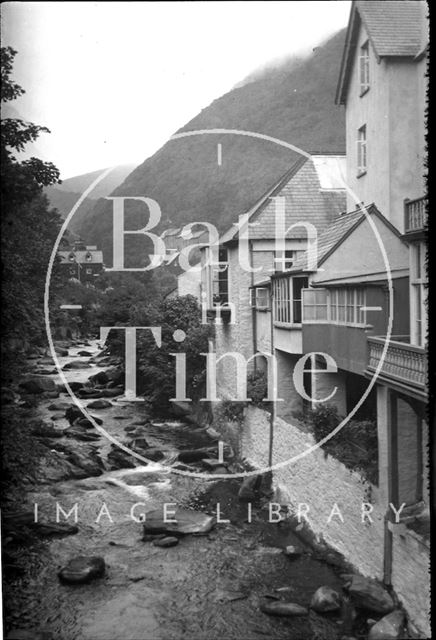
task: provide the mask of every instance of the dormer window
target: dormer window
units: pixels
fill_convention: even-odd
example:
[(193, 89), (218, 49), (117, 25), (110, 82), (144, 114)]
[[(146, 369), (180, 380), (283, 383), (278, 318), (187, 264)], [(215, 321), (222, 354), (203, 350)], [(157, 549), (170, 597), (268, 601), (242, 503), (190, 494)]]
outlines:
[(70, 262), (74, 262), (75, 260), (75, 254), (72, 252), (71, 251), (68, 257), (68, 259)]
[(86, 260), (87, 262), (91, 262), (92, 260), (92, 254), (88, 251), (86, 254)]
[(366, 41), (360, 48), (359, 64), (360, 82), (360, 96), (362, 96), (368, 91), (370, 86), (369, 81), (369, 41)]

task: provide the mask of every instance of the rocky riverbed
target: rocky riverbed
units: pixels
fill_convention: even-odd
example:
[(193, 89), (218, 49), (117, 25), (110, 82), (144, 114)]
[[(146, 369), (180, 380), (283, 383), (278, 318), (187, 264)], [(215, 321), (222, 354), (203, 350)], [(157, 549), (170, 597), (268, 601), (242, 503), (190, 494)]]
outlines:
[[(290, 639), (400, 638), (404, 636), (404, 617), (390, 594), (378, 585), (350, 573), (339, 555), (315, 543), (303, 526), (290, 520), (278, 523), (269, 522), (269, 495), (265, 484), (247, 481), (242, 488), (240, 479), (213, 479), (213, 473), (223, 474), (243, 469), (227, 447), (223, 461), (217, 460), (217, 440), (212, 430), (188, 421), (149, 414), (143, 403), (124, 400), (123, 379), (116, 358), (100, 352), (98, 343), (57, 344), (58, 360), (72, 389), (110, 437), (96, 430), (75, 406), (49, 356), (37, 353), (29, 362), (29, 374), (3, 391), (5, 494), (3, 502), (3, 556), (6, 629), (9, 639), (104, 640), (253, 639), (257, 638)], [(179, 474), (183, 470), (209, 472), (207, 480)], [(145, 459), (134, 458), (110, 441), (112, 437)], [(164, 508), (169, 519), (177, 519), (177, 524), (163, 522)]]

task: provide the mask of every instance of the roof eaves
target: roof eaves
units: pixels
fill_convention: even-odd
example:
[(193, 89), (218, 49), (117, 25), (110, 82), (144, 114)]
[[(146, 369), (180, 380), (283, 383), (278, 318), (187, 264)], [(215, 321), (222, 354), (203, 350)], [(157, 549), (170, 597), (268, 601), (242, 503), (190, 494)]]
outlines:
[(348, 80), (352, 59), (352, 46), (354, 45), (357, 38), (359, 16), (357, 13), (357, 8), (355, 2), (353, 2), (348, 23), (347, 30), (340, 68), (339, 77), (334, 104), (341, 105), (345, 104), (345, 88)]

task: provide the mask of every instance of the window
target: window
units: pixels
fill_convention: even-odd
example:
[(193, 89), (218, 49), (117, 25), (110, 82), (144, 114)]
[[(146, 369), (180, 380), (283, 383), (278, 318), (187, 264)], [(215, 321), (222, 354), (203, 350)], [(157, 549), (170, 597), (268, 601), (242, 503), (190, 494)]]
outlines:
[(326, 289), (302, 289), (303, 303), (303, 322), (313, 322), (328, 321), (328, 293)]
[(366, 125), (364, 125), (358, 129), (357, 148), (357, 175), (359, 176), (365, 173), (367, 169), (367, 144), (366, 129)]
[(359, 63), (360, 85), (360, 94), (361, 96), (368, 91), (370, 85), (369, 84), (369, 40), (361, 46), (360, 50)]
[(308, 277), (295, 277), (292, 279), (293, 293), (293, 323), (302, 323), (302, 289), (308, 286)]
[(297, 276), (292, 278), (278, 278), (273, 281), (274, 293), (274, 318), (275, 322), (287, 324), (300, 324), (302, 321), (302, 290), (308, 286), (308, 277)]
[(283, 251), (277, 251), (274, 262), (277, 265), (275, 271), (278, 272), (286, 271), (292, 268), (296, 260), (301, 253), (305, 253), (304, 251), (290, 250), (285, 250)]
[(227, 249), (219, 248), (218, 264), (212, 266), (212, 306), (227, 304), (229, 300), (228, 271), (228, 260)]
[(410, 276), (411, 292), (411, 343), (422, 346), (425, 344), (427, 327), (426, 316), (426, 288), (427, 284), (426, 280), (425, 259), (425, 246), (422, 242), (411, 245), (412, 257), (411, 272)]
[(92, 272), (92, 268), (87, 268), (86, 270), (86, 274), (91, 275), (92, 275), (93, 271)]
[(250, 290), (250, 305), (255, 308), (259, 310), (266, 310), (270, 308), (270, 293), (268, 287), (257, 287)]
[(331, 322), (335, 324), (356, 325), (366, 325), (366, 314), (364, 309), (361, 308), (365, 306), (365, 290), (362, 288), (331, 289), (328, 297), (329, 301), (330, 317)]

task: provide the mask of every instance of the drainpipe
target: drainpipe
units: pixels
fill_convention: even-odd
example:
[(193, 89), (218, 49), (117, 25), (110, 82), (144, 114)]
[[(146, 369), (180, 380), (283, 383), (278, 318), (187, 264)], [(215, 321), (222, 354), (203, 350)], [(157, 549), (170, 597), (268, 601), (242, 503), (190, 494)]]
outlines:
[(276, 416), (276, 401), (278, 390), (277, 377), (278, 373), (275, 361), (274, 334), (274, 290), (273, 283), (271, 280), (271, 291), (270, 295), (271, 311), (271, 351), (272, 359), (273, 381), (273, 399), (271, 403), (270, 423), (269, 440), (268, 465), (270, 467), (272, 466), (273, 452), (273, 447), (274, 427)]
[[(397, 431), (397, 423), (398, 417), (396, 396), (387, 388), (387, 396), (386, 400), (387, 404), (387, 431), (388, 453), (388, 502), (394, 504), (399, 504), (398, 471), (398, 454)], [(393, 515), (388, 506), (385, 516), (384, 522), (385, 526), (384, 537), (384, 555), (383, 580), (385, 585), (390, 586), (392, 582), (393, 548), (393, 536), (391, 527), (393, 520)]]
[[(253, 333), (252, 337), (253, 345), (253, 354), (257, 354), (257, 317), (256, 308), (254, 305), (252, 308), (252, 321)], [(251, 241), (249, 241), (249, 261), (251, 269), (253, 268), (253, 245)], [(252, 288), (254, 284), (254, 273), (252, 269), (250, 274), (251, 286)], [(257, 369), (257, 360), (255, 357), (254, 362), (255, 369)], [(250, 290), (253, 291), (253, 289)]]

